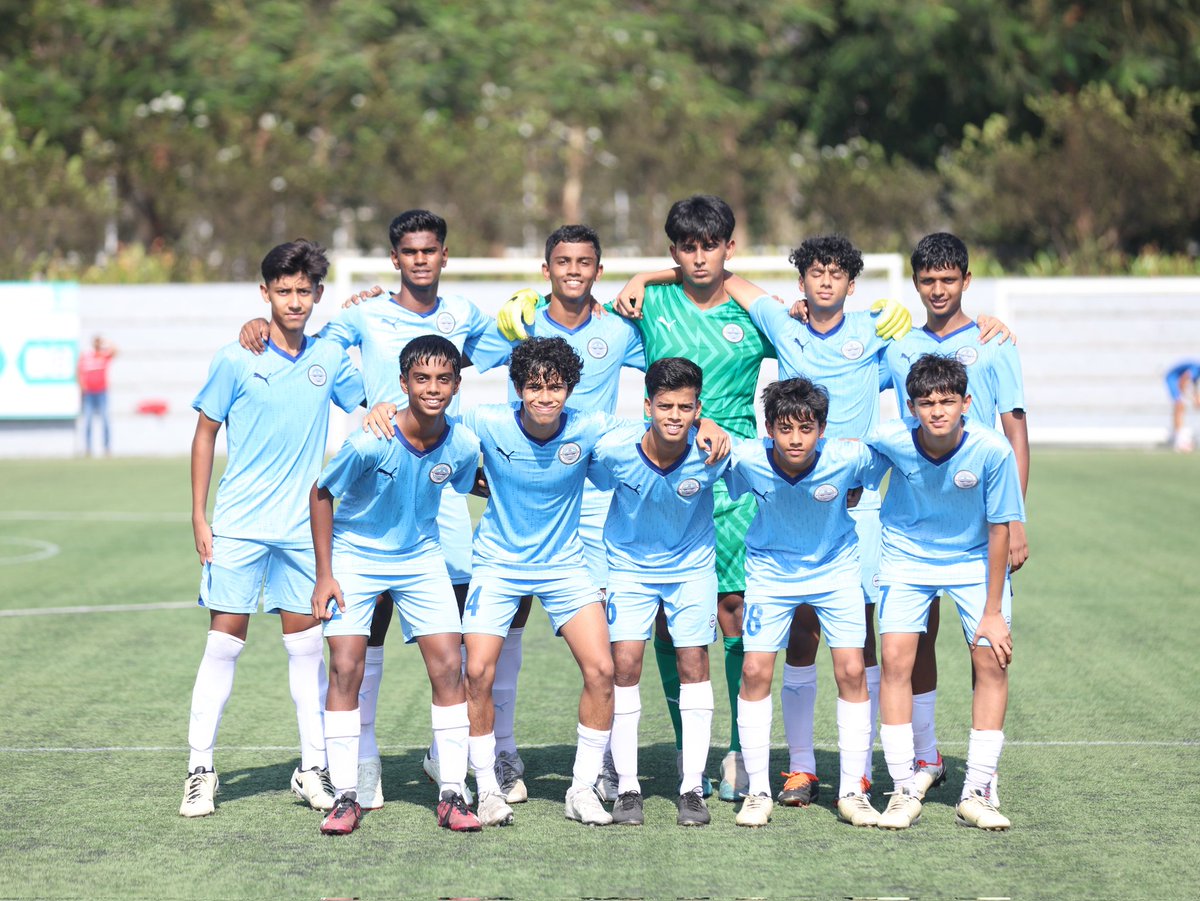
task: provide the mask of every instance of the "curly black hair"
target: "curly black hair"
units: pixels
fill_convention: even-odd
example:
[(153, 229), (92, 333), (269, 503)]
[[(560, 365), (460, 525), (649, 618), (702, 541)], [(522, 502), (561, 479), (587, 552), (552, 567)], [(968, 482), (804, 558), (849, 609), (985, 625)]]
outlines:
[(789, 260), (797, 269), (801, 276), (815, 263), (826, 265), (834, 264), (848, 275), (849, 280), (853, 281), (862, 272), (864, 265), (861, 252), (844, 236), (835, 234), (810, 238), (803, 241), (789, 256)]
[(906, 378), (905, 388), (910, 398), (914, 401), (937, 394), (966, 396), (968, 392), (968, 376), (965, 366), (954, 357), (930, 353), (922, 355), (911, 367)]
[(541, 338), (533, 337), (514, 347), (509, 364), (510, 378), (518, 393), (532, 381), (548, 381), (558, 377), (570, 392), (579, 384), (583, 363), (577, 352), (561, 337)]
[(802, 376), (770, 383), (764, 388), (761, 398), (763, 403), (765, 423), (772, 428), (777, 420), (790, 420), (797, 422), (814, 421), (823, 427), (828, 422), (829, 396), (827, 389)]

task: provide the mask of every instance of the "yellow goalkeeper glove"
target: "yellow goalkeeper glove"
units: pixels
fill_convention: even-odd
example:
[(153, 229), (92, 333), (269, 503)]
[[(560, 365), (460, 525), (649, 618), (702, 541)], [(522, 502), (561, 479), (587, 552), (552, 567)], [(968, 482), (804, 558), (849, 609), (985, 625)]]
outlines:
[(529, 337), (525, 327), (533, 324), (536, 310), (543, 297), (534, 289), (526, 288), (515, 292), (502, 306), (496, 317), (498, 329), (508, 341), (523, 341)]
[(876, 326), (876, 335), (886, 340), (903, 338), (912, 328), (912, 316), (908, 309), (901, 304), (891, 299), (880, 299), (871, 305), (870, 312), (877, 317)]

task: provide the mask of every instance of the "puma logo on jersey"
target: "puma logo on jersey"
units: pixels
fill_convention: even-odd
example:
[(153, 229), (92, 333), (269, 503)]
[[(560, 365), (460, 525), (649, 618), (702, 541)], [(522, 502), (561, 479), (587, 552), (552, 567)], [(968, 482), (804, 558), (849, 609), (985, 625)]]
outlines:
[(768, 499), (771, 492), (769, 491), (760, 491), (752, 487), (750, 490), (755, 496), (764, 501)]
[(511, 463), (511, 458), (515, 452), (515, 450), (506, 452), (498, 446), (495, 447), (496, 452), (503, 456), (507, 463)]
[(255, 372), (253, 377), (256, 378), (261, 379), (269, 386), (269, 381), (270, 375), (265, 375), (259, 372)]
[(793, 339), (796, 344), (800, 349), (802, 355), (805, 353), (807, 345), (807, 341), (801, 341), (799, 337), (794, 337)]
[(627, 482), (622, 481), (621, 484), (628, 489), (632, 491), (640, 497), (641, 491), (640, 486), (636, 486), (631, 484)]
[(392, 330), (399, 330), (401, 320), (397, 319), (382, 318), (381, 322), (388, 325), (394, 329)]
[(376, 473), (386, 476), (390, 480), (394, 480), (397, 469), (393, 469), (392, 471), (388, 471), (382, 468), (377, 468)]
[(668, 320), (662, 316), (657, 317), (658, 321), (665, 325), (668, 330), (669, 331), (673, 330), (673, 326), (675, 325), (676, 320)]

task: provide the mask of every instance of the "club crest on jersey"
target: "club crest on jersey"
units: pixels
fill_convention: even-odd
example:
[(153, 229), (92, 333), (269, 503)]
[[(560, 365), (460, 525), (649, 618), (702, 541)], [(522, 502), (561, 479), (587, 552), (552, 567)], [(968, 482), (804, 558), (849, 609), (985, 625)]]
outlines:
[(452, 475), (452, 467), (448, 464), (443, 462), (436, 465), (430, 470), (429, 475), (430, 480), (435, 484), (442, 484)]
[(715, 614), (710, 615), (709, 622), (709, 626), (711, 629), (715, 629), (717, 625), (717, 618)]
[(602, 359), (607, 356), (609, 349), (608, 344), (601, 338), (597, 337), (592, 339), (587, 343), (586, 348), (589, 355), (595, 359)]
[(841, 349), (841, 353), (844, 358), (848, 360), (856, 360), (862, 357), (865, 351), (865, 345), (856, 339), (851, 339), (844, 343)]
[(743, 328), (739, 325), (735, 323), (728, 323), (722, 330), (722, 336), (731, 343), (736, 344), (741, 342), (744, 338), (745, 334)]
[(569, 442), (560, 447), (557, 454), (558, 459), (565, 465), (571, 465), (577, 462), (581, 456), (581, 448), (577, 443)]
[(969, 366), (975, 363), (978, 359), (978, 351), (974, 348), (969, 346), (965, 346), (958, 349), (954, 355), (956, 360), (965, 366)]
[(443, 311), (436, 317), (436, 326), (439, 332), (444, 335), (452, 332), (456, 325), (456, 319), (449, 311)]
[(839, 496), (839, 490), (835, 485), (827, 483), (821, 485), (814, 490), (813, 495), (814, 499), (824, 503), (831, 502)]
[(972, 472), (964, 469), (957, 472), (954, 476), (953, 481), (956, 486), (961, 489), (970, 489), (975, 487), (979, 482), (978, 476)]
[(689, 498), (697, 494), (700, 490), (700, 484), (698, 480), (694, 478), (689, 478), (682, 481), (677, 488), (677, 492), (680, 497)]
[(325, 385), (328, 378), (326, 370), (320, 364), (314, 364), (308, 369), (307, 374), (309, 381), (315, 386), (320, 387)]

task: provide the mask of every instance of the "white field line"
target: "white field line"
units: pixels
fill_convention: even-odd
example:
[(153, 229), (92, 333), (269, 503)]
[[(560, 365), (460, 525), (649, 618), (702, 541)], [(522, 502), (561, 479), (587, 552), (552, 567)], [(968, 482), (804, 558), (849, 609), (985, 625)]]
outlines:
[(190, 514), (179, 512), (149, 513), (109, 511), (0, 511), (0, 521), (75, 522), (190, 522)]
[(0, 618), (54, 615), (69, 615), (95, 613), (135, 612), (158, 610), (170, 610), (189, 609), (197, 606), (195, 601), (126, 604), (95, 606), (83, 606), (44, 608), (27, 608), (11, 610), (0, 610)]
[[(1005, 747), (1069, 747), (1084, 748), (1105, 747), (1128, 748), (1133, 747), (1188, 748), (1200, 747), (1200, 740), (1145, 741), (1141, 740), (1117, 741), (1006, 740)], [(189, 750), (187, 746), (110, 746), (88, 747), (0, 747), (0, 754), (46, 754), (61, 753), (65, 754), (148, 753), (185, 753)], [(289, 752), (297, 750), (294, 746), (229, 746), (219, 745), (218, 749), (223, 753), (240, 752)], [(419, 751), (427, 749), (427, 745), (406, 746), (380, 744), (381, 751)], [(939, 742), (940, 747), (966, 749), (967, 742)], [(826, 751), (838, 750), (836, 743), (817, 743), (815, 748)], [(523, 749), (545, 749), (558, 746), (545, 744), (522, 744)], [(776, 743), (771, 746), (776, 749), (786, 748), (784, 744)]]

